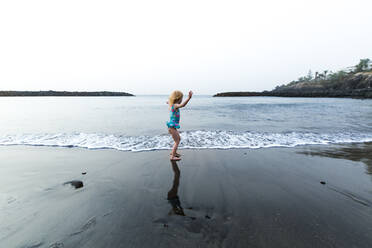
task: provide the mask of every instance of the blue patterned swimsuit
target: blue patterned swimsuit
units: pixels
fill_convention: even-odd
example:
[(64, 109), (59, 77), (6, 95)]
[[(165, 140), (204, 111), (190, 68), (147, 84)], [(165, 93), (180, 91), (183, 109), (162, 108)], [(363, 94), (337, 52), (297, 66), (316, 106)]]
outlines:
[(170, 112), (170, 121), (168, 122), (167, 123), (168, 128), (174, 128), (179, 129), (180, 127), (179, 123), (180, 119), (180, 113), (179, 109), (175, 110), (174, 107), (174, 105), (172, 105)]

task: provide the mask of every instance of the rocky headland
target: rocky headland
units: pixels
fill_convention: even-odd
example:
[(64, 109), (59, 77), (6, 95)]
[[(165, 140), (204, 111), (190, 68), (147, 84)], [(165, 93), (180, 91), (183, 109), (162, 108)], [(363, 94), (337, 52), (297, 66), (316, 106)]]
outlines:
[(299, 78), (298, 80), (290, 82), (289, 84), (278, 86), (274, 89), (270, 91), (256, 92), (229, 92), (219, 93), (213, 96), (218, 97), (243, 96), (266, 96), (289, 97), (340, 97), (363, 98), (372, 98), (372, 70), (370, 61), (367, 59), (362, 61), (351, 70), (347, 71), (342, 70), (334, 73), (326, 71), (322, 73), (316, 73), (314, 78), (310, 70), (307, 76)]

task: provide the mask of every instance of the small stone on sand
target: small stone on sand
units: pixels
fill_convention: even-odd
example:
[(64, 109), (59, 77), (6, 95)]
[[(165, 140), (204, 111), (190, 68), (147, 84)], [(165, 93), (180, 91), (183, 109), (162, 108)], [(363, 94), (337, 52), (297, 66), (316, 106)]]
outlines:
[(64, 183), (63, 185), (70, 184), (76, 188), (74, 189), (82, 188), (83, 186), (83, 182), (79, 180), (72, 180), (74, 181), (69, 181)]

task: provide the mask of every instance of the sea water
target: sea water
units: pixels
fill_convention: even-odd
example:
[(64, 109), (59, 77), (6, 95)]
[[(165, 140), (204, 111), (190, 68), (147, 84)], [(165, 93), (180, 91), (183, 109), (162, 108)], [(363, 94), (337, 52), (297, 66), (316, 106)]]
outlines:
[[(181, 136), (180, 148), (217, 148), (221, 149), (240, 148), (289, 147), (300, 145), (361, 142), (372, 141), (372, 100), (345, 99), (339, 98), (291, 98), (269, 97), (232, 97), (220, 98), (196, 95), (181, 112), (180, 132)], [(0, 145), (24, 145), (78, 147), (93, 149), (103, 149), (107, 148), (128, 151), (142, 151), (164, 149), (169, 149), (173, 142), (167, 130), (166, 121), (170, 119), (167, 103), (167, 96), (138, 96), (134, 97), (0, 97)]]

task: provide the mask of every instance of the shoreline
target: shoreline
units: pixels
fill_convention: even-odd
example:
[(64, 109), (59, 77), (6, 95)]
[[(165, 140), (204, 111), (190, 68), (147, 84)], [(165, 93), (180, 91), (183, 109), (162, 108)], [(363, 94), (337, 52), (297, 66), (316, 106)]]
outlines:
[[(279, 145), (275, 145), (264, 147), (210, 147), (179, 147), (178, 150), (181, 151), (211, 151), (248, 150), (275, 149), (285, 149), (308, 148), (324, 148), (331, 147), (350, 146), (361, 145), (372, 146), (372, 141), (357, 141), (353, 142), (342, 142), (338, 143), (316, 144), (300, 144), (292, 146)], [(125, 152), (132, 153), (160, 152), (170, 150), (173, 148), (159, 148), (139, 150), (122, 150), (115, 148), (109, 147), (95, 148), (91, 148), (79, 146), (67, 145), (52, 145), (30, 144), (0, 144), (0, 150), (2, 146), (3, 147), (16, 147), (25, 148), (29, 147), (32, 148), (34, 147), (64, 149), (77, 149), (93, 151), (104, 151), (106, 150), (127, 153)]]
[[(290, 148), (242, 149), (220, 150), (181, 150), (182, 160), (174, 165), (169, 160), (169, 151), (135, 152), (126, 152), (114, 150), (91, 150), (80, 148), (13, 146), (0, 146), (0, 158), (2, 162), (0, 169), (0, 220), (0, 246), (9, 247), (170, 247), (178, 246), (185, 247), (353, 247), (372, 247), (372, 213), (372, 152), (372, 143), (341, 145), (315, 145)], [(85, 185), (79, 189), (62, 184), (72, 180), (81, 180)]]

